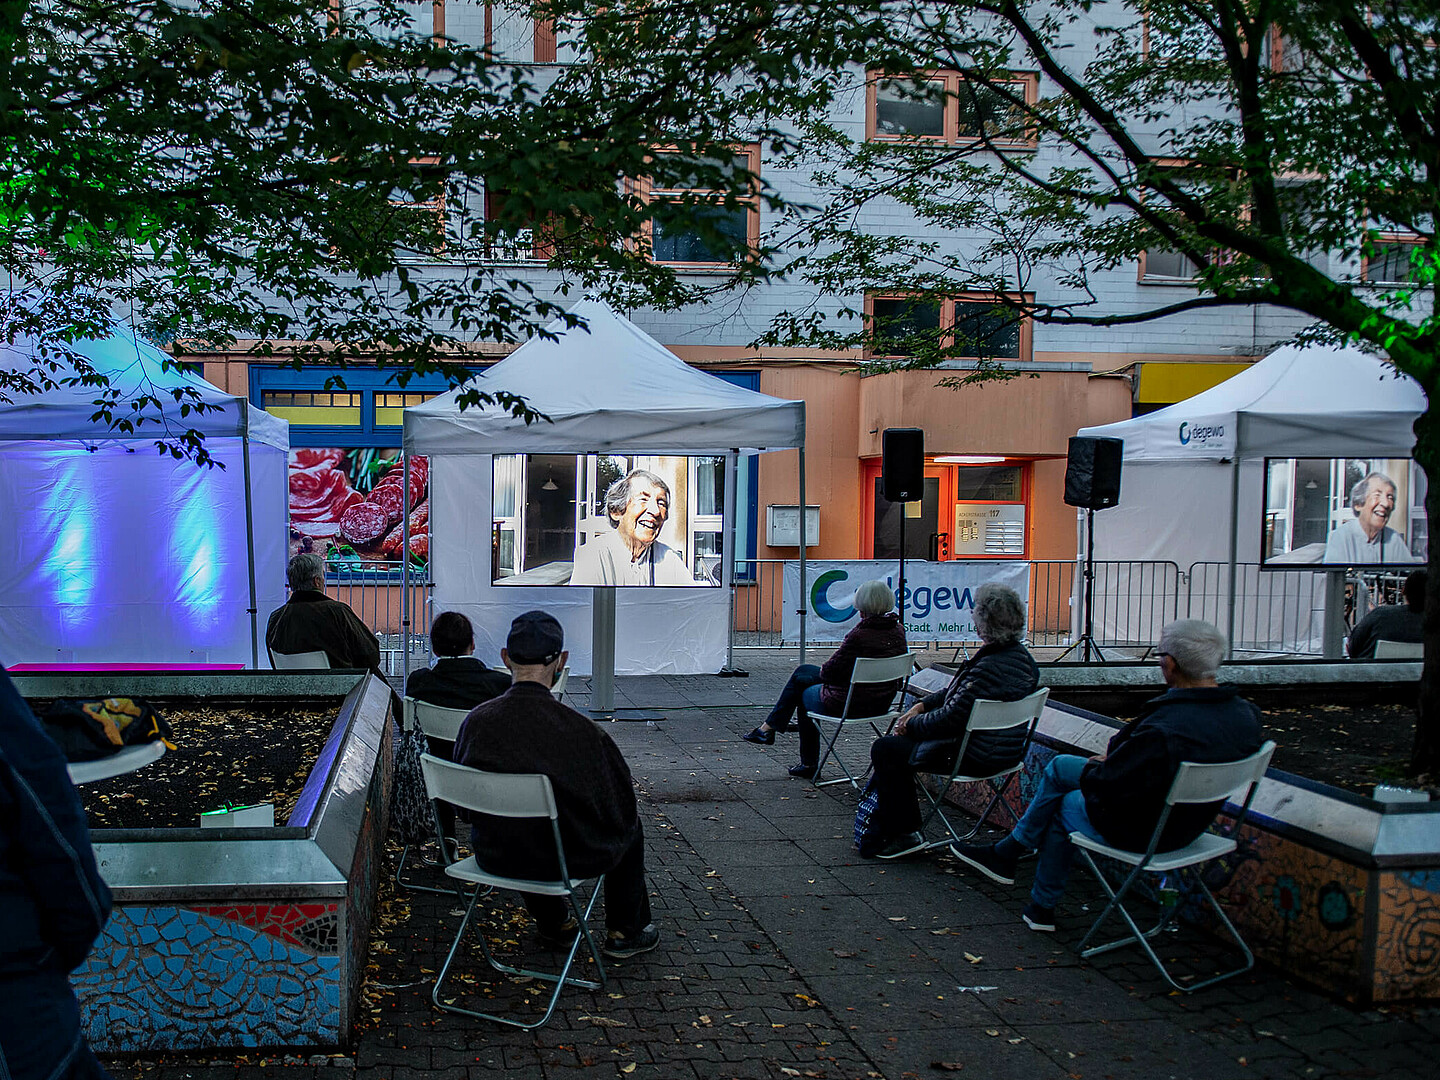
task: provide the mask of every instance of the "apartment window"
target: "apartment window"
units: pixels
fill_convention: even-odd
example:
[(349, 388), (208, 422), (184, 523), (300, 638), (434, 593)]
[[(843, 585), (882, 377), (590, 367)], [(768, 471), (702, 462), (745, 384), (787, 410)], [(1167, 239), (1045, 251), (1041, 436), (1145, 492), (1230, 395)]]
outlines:
[(715, 267), (733, 264), (735, 252), (759, 244), (759, 202), (753, 192), (732, 205), (725, 205), (726, 190), (706, 185), (705, 174), (718, 172), (723, 181), (745, 174), (756, 176), (759, 170), (759, 146), (754, 145), (736, 150), (726, 160), (706, 159), (695, 163), (694, 172), (687, 169), (687, 157), (673, 150), (659, 150), (651, 158), (664, 167), (638, 185), (640, 196), (652, 206), (667, 203), (685, 207), (683, 220), (666, 220), (664, 213), (648, 224), (653, 258), (656, 262), (682, 266)]
[(438, 253), (445, 247), (445, 194), (443, 177), (438, 175), (438, 158), (422, 158), (411, 162), (416, 171), (414, 181), (405, 186), (392, 189), (388, 202), (401, 213), (406, 245), (418, 252)]
[(954, 71), (935, 71), (908, 77), (888, 77), (873, 72), (867, 83), (867, 136), (880, 141), (925, 141), (959, 146), (984, 141), (998, 146), (1029, 147), (1035, 145), (1035, 133), (1026, 121), (1026, 106), (1034, 105), (1038, 96), (1038, 76), (1020, 75), (1000, 80), (974, 81)]
[(509, 194), (505, 190), (487, 186), (484, 197), (484, 211), (486, 226), (486, 256), (496, 262), (517, 262), (548, 259), (552, 252), (551, 246), (534, 224), (533, 215), (516, 222), (506, 218), (507, 210), (513, 210)]
[(944, 298), (911, 296), (906, 294), (878, 295), (866, 299), (866, 311), (872, 335), (870, 354), (877, 357), (905, 357), (933, 344), (953, 350), (954, 358), (1023, 360), (1029, 357), (1031, 344), (1030, 323), (1012, 304), (1021, 303), (1027, 298), (968, 293)]
[[(1193, 281), (1199, 275), (1199, 267), (1195, 261), (1183, 253), (1164, 247), (1157, 246), (1143, 250), (1139, 258), (1138, 279), (1143, 283), (1169, 283)], [(1155, 167), (1176, 178), (1178, 182), (1185, 183), (1182, 174), (1189, 163), (1179, 159), (1167, 159), (1152, 162)], [(1145, 202), (1156, 197), (1149, 189), (1141, 188), (1141, 198)], [(1218, 258), (1220, 253), (1211, 253)], [(1201, 178), (1196, 182), (1205, 182)]]
[(1364, 281), (1384, 284), (1408, 284), (1414, 280), (1413, 254), (1421, 246), (1421, 238), (1413, 235), (1385, 234), (1373, 242), (1373, 253), (1362, 259), (1362, 277)]

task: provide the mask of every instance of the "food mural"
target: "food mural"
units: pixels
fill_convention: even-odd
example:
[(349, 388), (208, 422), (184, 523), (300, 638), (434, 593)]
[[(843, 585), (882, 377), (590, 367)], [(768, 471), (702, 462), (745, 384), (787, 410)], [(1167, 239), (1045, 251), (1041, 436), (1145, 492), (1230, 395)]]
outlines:
[(325, 557), (329, 563), (358, 569), (383, 566), (384, 561), (398, 565), (404, 544), (402, 516), (409, 514), (409, 552), (412, 565), (423, 568), (428, 564), (429, 543), (427, 482), (428, 458), (411, 457), (408, 491), (397, 449), (298, 448), (289, 454), (290, 555), (312, 551)]

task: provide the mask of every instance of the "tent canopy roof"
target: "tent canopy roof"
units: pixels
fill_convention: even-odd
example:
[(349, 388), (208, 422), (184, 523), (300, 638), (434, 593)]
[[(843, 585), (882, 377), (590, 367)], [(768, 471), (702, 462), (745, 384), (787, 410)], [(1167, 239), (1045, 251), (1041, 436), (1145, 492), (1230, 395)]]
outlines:
[(570, 309), (585, 325), (571, 329), (559, 318), (545, 329), (555, 338), (536, 337), (466, 384), (485, 392), (502, 391), (520, 396), (550, 419), (527, 424), (493, 403), (461, 410), (456, 402), (464, 386), (404, 411), (404, 447), (409, 454), (436, 455), (511, 453), (579, 453), (609, 451), (684, 454), (722, 454), (732, 449), (775, 450), (801, 447), (804, 437), (804, 403), (777, 398), (731, 384), (688, 365), (603, 302), (582, 301)]
[[(12, 402), (0, 401), (0, 441), (103, 440), (151, 440), (193, 428), (210, 437), (244, 437), (286, 451), (289, 446), (288, 423), (248, 404), (246, 400), (223, 392), (198, 375), (181, 369), (164, 370), (165, 354), (117, 323), (110, 337), (77, 341), (68, 347), (85, 358), (97, 373), (106, 376), (124, 404), (146, 394), (160, 399), (164, 410), (163, 426), (148, 422), (127, 433), (110, 429), (101, 422), (91, 420), (100, 390), (83, 384), (64, 385), (33, 395), (12, 395)], [(34, 339), (20, 337), (12, 344), (0, 343), (0, 368), (28, 374), (40, 363)], [(174, 392), (184, 388), (192, 389), (200, 401), (219, 408), (180, 416)], [(62, 362), (51, 378), (58, 380), (76, 376), (75, 368), (53, 353)]]
[(1125, 462), (1202, 460), (1267, 457), (1409, 457), (1414, 443), (1412, 421), (1426, 406), (1426, 395), (1413, 380), (1396, 372), (1386, 361), (1349, 347), (1286, 345), (1223, 383), (1182, 402), (1127, 421), (1081, 429), (1079, 435), (1123, 438)]

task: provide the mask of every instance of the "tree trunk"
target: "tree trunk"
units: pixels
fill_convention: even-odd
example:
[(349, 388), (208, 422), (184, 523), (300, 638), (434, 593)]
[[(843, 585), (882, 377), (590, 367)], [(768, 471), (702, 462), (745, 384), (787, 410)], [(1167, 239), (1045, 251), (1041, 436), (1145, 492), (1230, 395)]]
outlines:
[[(1433, 407), (1421, 412), (1412, 426), (1416, 436), (1414, 456), (1427, 477), (1426, 510), (1428, 521), (1432, 523), (1427, 565), (1428, 575), (1425, 593), (1424, 628), (1424, 662), (1417, 703), (1417, 716), (1411, 762), (1411, 773), (1428, 775), (1432, 782), (1440, 778), (1440, 539), (1433, 535), (1434, 524), (1440, 523), (1440, 410)], [(1427, 392), (1434, 400), (1434, 389), (1427, 387)]]

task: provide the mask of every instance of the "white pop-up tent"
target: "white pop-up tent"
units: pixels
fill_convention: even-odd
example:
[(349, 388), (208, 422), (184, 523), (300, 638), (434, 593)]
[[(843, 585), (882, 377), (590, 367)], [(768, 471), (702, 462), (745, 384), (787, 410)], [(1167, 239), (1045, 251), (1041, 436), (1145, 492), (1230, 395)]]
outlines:
[[(1410, 457), (1414, 442), (1412, 423), (1427, 402), (1421, 388), (1381, 359), (1350, 347), (1283, 346), (1241, 373), (1186, 401), (1127, 421), (1081, 429), (1080, 435), (1124, 440), (1120, 503), (1094, 515), (1096, 560), (1164, 560), (1176, 563), (1183, 574), (1194, 564), (1255, 564), (1260, 559), (1264, 458)], [(1305, 626), (1291, 626), (1290, 638), (1314, 636)], [(1134, 613), (1114, 610), (1114, 619), (1133, 623)], [(1238, 578), (1227, 570), (1223, 587), (1228, 593)], [(1159, 627), (1144, 627), (1139, 636), (1151, 639)], [(1256, 628), (1251, 636), (1264, 641), (1265, 628)], [(1276, 648), (1296, 644), (1270, 638)]]
[[(6, 664), (139, 664), (256, 666), (259, 652), (258, 615), (283, 603), (285, 586), (288, 424), (182, 370), (163, 370), (164, 354), (118, 325), (108, 339), (79, 341), (68, 346), (119, 391), (122, 410), (142, 394), (156, 397), (164, 404), (165, 425), (146, 422), (127, 434), (93, 420), (98, 389), (77, 383), (0, 402), (0, 660)], [(225, 468), (207, 468), (157, 452), (153, 442), (193, 427), (205, 434), (208, 450)], [(0, 346), (0, 367), (23, 374), (35, 371), (36, 343), (21, 337)], [(174, 393), (192, 390), (209, 409), (181, 417)], [(50, 377), (58, 382), (76, 377), (75, 369), (64, 362)]]
[[(739, 451), (801, 449), (801, 498), (803, 502), (804, 402), (783, 400), (733, 385), (690, 366), (602, 302), (582, 301), (570, 310), (584, 325), (568, 329), (563, 319), (467, 384), (484, 392), (517, 394), (550, 419), (527, 424), (496, 404), (461, 409), (457, 402), (465, 386), (404, 411), (404, 453), (430, 458), (433, 610), (463, 610), (474, 622), (478, 653), (496, 656), (513, 616), (543, 606), (564, 623), (572, 668), (579, 674), (592, 669), (591, 588), (491, 585), (492, 454), (586, 454), (729, 455)], [(728, 638), (729, 588), (733, 559), (727, 557), (721, 589), (618, 589), (613, 669), (622, 674), (714, 672), (723, 662)], [(727, 484), (725, 535), (734, 533), (733, 484)]]

